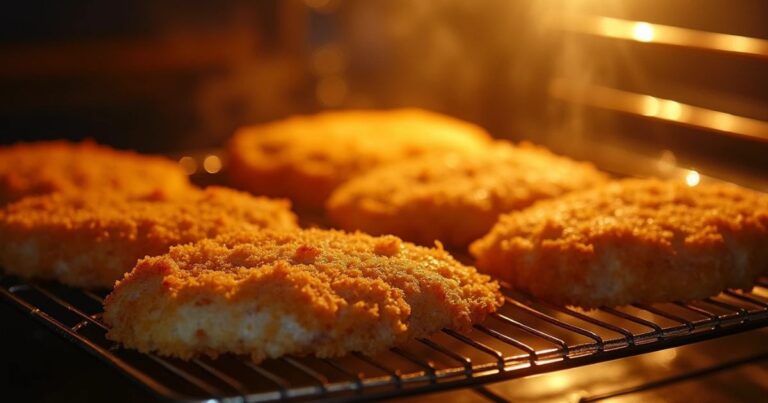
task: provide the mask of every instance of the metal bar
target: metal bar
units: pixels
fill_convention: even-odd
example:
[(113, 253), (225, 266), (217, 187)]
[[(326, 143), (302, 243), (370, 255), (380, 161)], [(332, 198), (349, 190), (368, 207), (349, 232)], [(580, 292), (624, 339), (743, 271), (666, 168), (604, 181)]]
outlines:
[(558, 306), (546, 303), (547, 306), (562, 313), (575, 317), (584, 321), (623, 335), (630, 346), (635, 344), (634, 334), (623, 328), (583, 314), (572, 310), (568, 308)]
[(183, 370), (177, 366), (162, 358), (151, 354), (150, 353), (147, 357), (163, 367), (170, 372), (190, 383), (209, 394), (216, 395), (220, 395), (222, 392), (216, 387), (194, 375)]
[[(95, 324), (104, 330), (109, 330), (106, 326), (49, 291), (35, 284), (31, 284), (31, 288), (74, 313), (82, 318), (87, 322)], [(235, 379), (198, 359), (192, 361), (205, 371), (229, 386), (239, 393), (244, 395), (248, 392), (244, 385)], [(162, 365), (189, 382), (195, 383), (202, 386), (201, 380), (182, 370), (175, 366), (171, 369), (169, 365), (160, 364)]]
[(290, 387), (290, 383), (283, 378), (257, 365), (249, 360), (241, 360), (242, 363), (247, 367), (260, 375), (277, 386), (281, 399), (285, 399), (287, 396), (287, 391)]
[(677, 322), (687, 327), (691, 332), (695, 327), (693, 323), (685, 319), (678, 316), (649, 305), (641, 304), (633, 304), (636, 308), (647, 311), (651, 313)]
[(205, 362), (200, 359), (193, 359), (192, 362), (196, 365), (200, 367), (206, 372), (225, 384), (234, 390), (242, 396), (246, 395), (248, 392), (247, 388), (239, 381), (220, 370), (209, 364)]
[(768, 303), (759, 300), (749, 296), (745, 294), (735, 292), (730, 290), (723, 291), (725, 294), (737, 299), (756, 305), (764, 308), (768, 308)]
[(699, 49), (743, 55), (760, 58), (768, 58), (768, 40), (760, 38), (714, 32), (677, 26), (666, 25), (604, 16), (566, 12), (553, 19), (556, 23), (550, 22), (551, 28), (583, 34), (615, 39)]
[(328, 378), (309, 367), (291, 357), (285, 357), (281, 360), (286, 362), (290, 365), (298, 369), (316, 381), (321, 390), (322, 394), (327, 391), (326, 386), (329, 383)]
[(497, 364), (500, 370), (504, 368), (504, 358), (502, 353), (484, 344), (474, 340), (468, 337), (453, 330), (449, 329), (443, 329), (443, 332), (454, 338), (459, 340), (493, 357), (497, 360)]
[(357, 352), (353, 352), (352, 355), (369, 365), (370, 365), (386, 373), (400, 386), (402, 380), (400, 371), (395, 369), (390, 368), (384, 365), (361, 353)]
[(15, 294), (20, 292), (25, 291), (30, 289), (30, 286), (27, 284), (18, 284), (10, 287), (8, 289), (9, 292)]
[(161, 358), (154, 355), (148, 354), (149, 359), (159, 364), (164, 368), (180, 378), (188, 382), (206, 393), (213, 395), (218, 395), (222, 392), (216, 387), (192, 374), (189, 373)]
[(333, 360), (329, 359), (322, 359), (322, 361), (331, 366), (335, 369), (349, 378), (356, 384), (355, 389), (359, 391), (362, 390), (363, 386), (362, 380), (359, 374), (353, 373), (342, 366)]
[(663, 337), (663, 332), (662, 328), (658, 325), (654, 323), (639, 317), (634, 316), (622, 311), (617, 310), (613, 308), (603, 307), (601, 310), (608, 313), (629, 321), (640, 324), (649, 328), (653, 329), (655, 333), (658, 333), (659, 337)]
[[(559, 360), (505, 370), (508, 359), (502, 353), (470, 337), (451, 330), (443, 330), (446, 334), (479, 351), (494, 357), (497, 362), (474, 365), (471, 360), (434, 341), (427, 339), (416, 339), (421, 343), (461, 364), (465, 377), (456, 368), (437, 372), (433, 363), (408, 351), (393, 348), (392, 352), (426, 369), (431, 382), (426, 384), (420, 372), (403, 375), (399, 371), (360, 353), (352, 355), (389, 375), (389, 377), (364, 378), (333, 360), (321, 359), (331, 367), (353, 380), (354, 384), (347, 382), (330, 383), (325, 374), (293, 358), (287, 357), (284, 361), (319, 382), (322, 388), (293, 387), (289, 381), (244, 359), (238, 361), (275, 385), (275, 389), (262, 394), (252, 395), (253, 399), (298, 397), (321, 397), (333, 398), (344, 391), (355, 390), (360, 393), (354, 399), (372, 399), (377, 397), (430, 392), (463, 386), (475, 386), (483, 383), (569, 368), (681, 345), (766, 326), (768, 319), (765, 314), (768, 304), (750, 295), (726, 291), (726, 295), (764, 308), (753, 312), (726, 302), (709, 299), (700, 302), (736, 311), (743, 310), (740, 314), (745, 320), (731, 326), (701, 328), (701, 332), (677, 333), (646, 343), (605, 351), (603, 339), (595, 333), (563, 321), (507, 296), (507, 303), (542, 321), (595, 341), (596, 353), (569, 357), (569, 352), (593, 351), (590, 344), (569, 344), (553, 335), (501, 314), (494, 314), (495, 319), (559, 346), (568, 360)], [(107, 361), (156, 393), (179, 400), (188, 400), (193, 398), (170, 389), (154, 380), (153, 372), (143, 372), (132, 367), (111, 351), (97, 345), (94, 338), (89, 338), (78, 332), (90, 324), (96, 324), (105, 329), (97, 314), (88, 315), (76, 306), (66, 301), (66, 294), (57, 288), (55, 292), (41, 286), (30, 287), (22, 282), (10, 285), (0, 284), (0, 296), (27, 310), (33, 317), (52, 329), (56, 329), (95, 355)], [(196, 360), (192, 362), (207, 374), (201, 377), (166, 359), (153, 355), (142, 355), (157, 364), (154, 371), (167, 371), (214, 399), (226, 399), (223, 390), (227, 386), (245, 395), (246, 385), (215, 366), (215, 362)], [(83, 320), (69, 328), (25, 300), (33, 295), (27, 291), (35, 292), (70, 311)], [(527, 352), (529, 357), (544, 357), (537, 350), (486, 323), (475, 327), (481, 332)], [(682, 327), (667, 327), (622, 311), (605, 307), (604, 312), (657, 330), (678, 329), (684, 331)], [(657, 307), (641, 305), (635, 307), (682, 324), (690, 330), (695, 327), (692, 322)], [(719, 325), (723, 317), (695, 305), (678, 303), (682, 308), (703, 315)], [(615, 325), (569, 309), (565, 314), (584, 320), (580, 315), (590, 318), (587, 322), (609, 330), (617, 331), (600, 324)], [(104, 300), (93, 292), (88, 291), (80, 293), (100, 303)], [(371, 379), (377, 387), (369, 390), (364, 387), (366, 379)], [(404, 389), (402, 384), (411, 379), (418, 381)], [(501, 371), (488, 371), (497, 365)], [(695, 324), (707, 325), (708, 321), (703, 320)], [(214, 384), (209, 383), (209, 379), (219, 379)], [(524, 354), (513, 357), (524, 359)], [(559, 352), (553, 349), (548, 351), (554, 354)]]
[(86, 320), (82, 320), (70, 328), (73, 332), (79, 332), (79, 330), (87, 326), (90, 322)]
[[(661, 339), (654, 343), (641, 344), (630, 348), (607, 350), (597, 354), (584, 355), (563, 360), (554, 361), (545, 365), (529, 366), (514, 370), (489, 372), (484, 370), (475, 377), (464, 377), (449, 381), (408, 388), (407, 393), (411, 395), (430, 393), (495, 382), (557, 371), (622, 358), (640, 355), (646, 353), (695, 343), (719, 337), (735, 334), (768, 326), (768, 319), (764, 318), (751, 322), (747, 322), (739, 326), (732, 326), (719, 328), (715, 331), (693, 333)], [(367, 400), (372, 400), (403, 397), (403, 391), (392, 389), (380, 391), (372, 391), (363, 397)]]
[(492, 317), (516, 327), (532, 335), (546, 340), (560, 347), (564, 355), (568, 355), (569, 348), (567, 343), (561, 339), (549, 334), (524, 324), (514, 319), (510, 318), (505, 315), (497, 313), (492, 314)]
[(748, 312), (745, 308), (726, 303), (722, 301), (718, 301), (711, 298), (707, 298), (703, 300), (703, 301), (709, 304), (717, 306), (721, 308), (730, 310), (735, 312), (739, 316), (746, 316)]
[[(63, 324), (29, 303), (10, 292), (0, 287), (0, 295), (4, 296), (29, 312), (34, 317), (38, 317), (44, 323), (78, 341), (84, 348), (123, 371), (130, 376), (137, 380), (151, 390), (164, 396), (174, 398), (178, 398), (178, 394), (164, 385), (158, 382), (151, 376), (127, 363), (99, 345), (73, 331)], [(177, 373), (178, 369), (174, 370), (160, 363), (164, 367), (205, 393), (217, 394), (218, 390), (209, 384), (181, 371), (181, 374)], [(147, 355), (150, 359), (157, 360), (159, 359), (152, 355)]]
[(95, 324), (104, 330), (109, 330), (106, 326), (89, 315), (83, 312), (69, 303), (63, 300), (54, 294), (34, 284), (30, 287), (48, 298), (53, 301), (85, 320)]
[(674, 304), (688, 310), (695, 312), (699, 314), (707, 317), (711, 320), (715, 321), (715, 324), (719, 326), (719, 319), (718, 315), (704, 309), (687, 303), (675, 302)]
[(538, 358), (536, 351), (532, 348), (526, 344), (519, 341), (511, 337), (501, 333), (493, 329), (488, 328), (483, 325), (475, 325), (474, 327), (482, 332), (487, 334), (492, 337), (505, 343), (513, 346), (526, 352), (529, 356), (529, 360), (531, 365), (535, 365)]
[(461, 364), (464, 368), (465, 372), (470, 372), (472, 369), (472, 363), (471, 358), (461, 355), (452, 351), (447, 348), (428, 339), (420, 338), (418, 341), (443, 354), (453, 359)]
[(509, 297), (505, 297), (505, 300), (509, 303), (526, 312), (534, 316), (551, 324), (578, 334), (591, 339), (595, 341), (598, 351), (602, 351), (604, 348), (604, 343), (603, 338), (591, 331), (569, 324), (537, 310), (516, 300)]
[(687, 104), (670, 99), (659, 98), (652, 95), (626, 91), (604, 86), (577, 82), (563, 78), (555, 78), (549, 84), (549, 95), (565, 102), (601, 109), (616, 111), (646, 118), (666, 121), (681, 125), (706, 129), (734, 137), (764, 142), (768, 142), (768, 122)]
[(96, 301), (102, 304), (103, 304), (104, 300), (103, 298), (97, 295), (91, 291), (89, 290), (82, 290), (83, 294)]
[(394, 353), (419, 366), (423, 368), (429, 377), (431, 382), (435, 382), (436, 378), (435, 369), (433, 363), (428, 361), (424, 361), (420, 359), (414, 355), (398, 347), (394, 347), (389, 350)]

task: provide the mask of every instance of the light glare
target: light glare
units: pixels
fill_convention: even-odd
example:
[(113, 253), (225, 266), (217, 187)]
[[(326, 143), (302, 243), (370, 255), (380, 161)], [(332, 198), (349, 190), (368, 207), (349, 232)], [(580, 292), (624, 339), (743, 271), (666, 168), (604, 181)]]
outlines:
[(184, 156), (179, 159), (179, 164), (182, 169), (188, 175), (194, 174), (197, 170), (197, 164), (196, 160), (192, 157), (188, 156)]
[(675, 101), (669, 100), (665, 100), (663, 103), (660, 114), (665, 119), (677, 121), (681, 119), (682, 115), (682, 108), (681, 104)]
[(690, 170), (687, 175), (685, 179), (686, 183), (689, 187), (693, 187), (697, 186), (700, 182), (700, 176), (698, 172), (694, 170)]
[(652, 25), (648, 23), (644, 22), (635, 23), (632, 31), (632, 35), (635, 40), (643, 42), (650, 42), (654, 39), (655, 31)]
[(209, 155), (205, 157), (203, 163), (203, 167), (205, 171), (211, 174), (218, 173), (222, 168), (222, 164), (221, 160), (218, 156), (214, 155)]
[(642, 98), (641, 113), (646, 116), (656, 116), (659, 114), (660, 104), (659, 99), (652, 96), (645, 96)]

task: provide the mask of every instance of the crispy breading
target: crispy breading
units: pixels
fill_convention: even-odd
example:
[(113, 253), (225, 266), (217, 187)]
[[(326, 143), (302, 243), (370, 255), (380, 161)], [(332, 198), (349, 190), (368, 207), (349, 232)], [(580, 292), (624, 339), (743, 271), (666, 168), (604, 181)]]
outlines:
[(338, 356), (353, 351), (373, 353), (415, 337), (422, 337), (446, 327), (469, 331), (473, 323), (480, 322), (503, 303), (497, 283), (474, 269), (460, 264), (441, 248), (418, 247), (392, 236), (374, 237), (359, 233), (351, 234), (330, 230), (311, 229), (286, 232), (265, 231), (233, 233), (187, 245), (173, 247), (168, 254), (144, 259), (120, 282), (106, 299), (104, 319), (111, 328), (107, 336), (129, 348), (187, 359), (199, 355), (215, 356), (226, 353), (249, 354), (255, 362), (290, 354), (313, 354), (320, 357)]
[(487, 233), (500, 214), (524, 208), (539, 200), (555, 197), (571, 191), (584, 189), (607, 181), (607, 176), (599, 172), (591, 164), (578, 162), (554, 154), (543, 148), (524, 143), (518, 146), (499, 142), (482, 152), (426, 156), (417, 159), (386, 165), (354, 178), (337, 188), (327, 202), (327, 212), (333, 222), (343, 229), (364, 231), (373, 234), (393, 234), (420, 244), (432, 244), (436, 239), (453, 248), (464, 248), (472, 241)]
[(157, 255), (167, 252), (170, 246), (216, 236), (227, 231), (245, 228), (295, 229), (297, 225), (288, 201), (253, 197), (245, 193), (223, 188), (212, 187), (204, 190), (190, 189), (182, 194), (171, 196), (160, 194), (130, 198), (105, 192), (63, 193), (29, 197), (0, 209), (0, 267), (10, 273), (24, 277), (37, 277), (57, 280), (70, 285), (84, 287), (110, 287), (137, 263), (138, 259), (148, 255)]
[(165, 158), (141, 155), (128, 151), (119, 151), (87, 141), (79, 143), (71, 143), (63, 141), (21, 143), (6, 147), (0, 147), (0, 206), (30, 195), (38, 195), (61, 191), (72, 192), (95, 189), (130, 195), (143, 195), (159, 191), (170, 193), (184, 191), (190, 186), (187, 176), (177, 164)]
[(729, 185), (702, 185), (691, 188), (675, 181), (628, 179), (589, 191), (569, 194), (559, 199), (539, 203), (523, 211), (503, 216), (489, 234), (471, 245), (471, 252), (477, 259), (478, 268), (542, 299), (558, 304), (569, 304), (588, 308), (629, 304), (692, 300), (712, 296), (728, 288), (751, 289), (756, 278), (768, 268), (768, 195)]
[(290, 198), (298, 205), (312, 209), (322, 209), (323, 204), (333, 189), (351, 177), (381, 164), (421, 155), (448, 151), (459, 152), (481, 148), (488, 144), (490, 137), (481, 127), (454, 118), (416, 109), (401, 109), (385, 111), (362, 111), (358, 110), (327, 112), (309, 116), (298, 116), (257, 126), (240, 129), (228, 143), (229, 164), (228, 171), (234, 185), (257, 194)]

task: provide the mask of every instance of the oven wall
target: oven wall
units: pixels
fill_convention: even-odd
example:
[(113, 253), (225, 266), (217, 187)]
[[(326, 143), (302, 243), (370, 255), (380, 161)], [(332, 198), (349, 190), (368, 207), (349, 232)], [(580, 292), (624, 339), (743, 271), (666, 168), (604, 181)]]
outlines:
[[(541, 142), (561, 152), (589, 159), (597, 145), (631, 150), (654, 158), (671, 152), (679, 164), (706, 170), (723, 166), (765, 175), (768, 141), (739, 138), (725, 132), (636, 113), (619, 112), (585, 103), (594, 86), (665, 99), (768, 123), (768, 55), (757, 56), (600, 37), (568, 28), (566, 15), (586, 15), (665, 24), (694, 30), (768, 39), (768, 3), (761, 0), (742, 0), (736, 5), (714, 0), (539, 1), (475, 1), (408, 2), (401, 0), (340, 1), (334, 0), (240, 1), (201, 2), (132, 0), (118, 4), (78, 0), (62, 5), (16, 1), (0, 18), (0, 141), (89, 137), (118, 146), (156, 152), (218, 146), (240, 125), (329, 108), (422, 106), (478, 122), (498, 136)], [(563, 96), (563, 85), (575, 88)]]

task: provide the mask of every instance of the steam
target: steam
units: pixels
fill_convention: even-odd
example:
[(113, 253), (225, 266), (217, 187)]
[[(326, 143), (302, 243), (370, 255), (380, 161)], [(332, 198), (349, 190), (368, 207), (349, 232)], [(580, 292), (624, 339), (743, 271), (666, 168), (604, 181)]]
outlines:
[(350, 93), (366, 93), (367, 104), (380, 107), (410, 105), (426, 107), (478, 122), (498, 135), (517, 139), (530, 138), (549, 144), (557, 144), (560, 149), (578, 145), (591, 128), (582, 105), (552, 100), (551, 85), (558, 80), (583, 90), (598, 77), (605, 82), (613, 79), (613, 61), (585, 47), (585, 41), (558, 28), (567, 14), (582, 12), (595, 1), (539, 1), (523, 2), (502, 0), (470, 1), (411, 2), (391, 1), (351, 2), (339, 9), (340, 22), (345, 26), (340, 39), (349, 56), (351, 70), (359, 74), (351, 79)]

